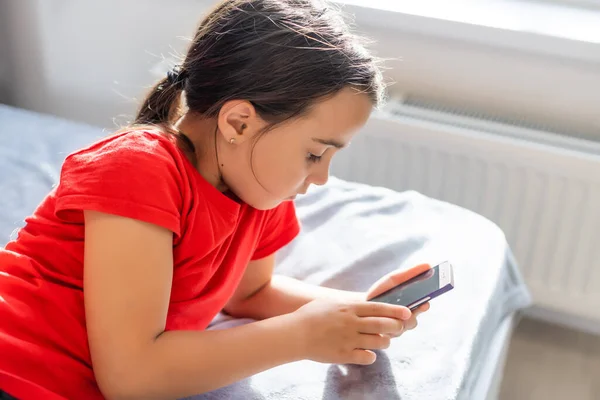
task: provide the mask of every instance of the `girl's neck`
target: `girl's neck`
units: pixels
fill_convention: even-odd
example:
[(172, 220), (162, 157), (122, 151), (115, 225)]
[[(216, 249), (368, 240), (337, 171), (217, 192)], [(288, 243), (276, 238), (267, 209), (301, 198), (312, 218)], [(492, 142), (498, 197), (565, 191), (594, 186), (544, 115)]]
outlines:
[(220, 191), (225, 193), (229, 190), (222, 179), (218, 162), (219, 138), (217, 128), (217, 121), (214, 119), (209, 119), (186, 113), (182, 118), (175, 123), (175, 127), (178, 131), (186, 136), (193, 143), (195, 150), (194, 154), (184, 150), (188, 158), (192, 161), (203, 178)]

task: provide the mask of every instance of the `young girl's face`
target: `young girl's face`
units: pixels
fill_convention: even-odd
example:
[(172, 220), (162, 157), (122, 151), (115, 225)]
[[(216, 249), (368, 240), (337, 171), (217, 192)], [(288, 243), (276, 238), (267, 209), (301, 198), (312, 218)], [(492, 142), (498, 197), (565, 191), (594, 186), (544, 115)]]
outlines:
[[(278, 126), (264, 134), (260, 135), (261, 130), (268, 125), (255, 112), (251, 105), (244, 102), (234, 103), (223, 109), (218, 121), (224, 139), (218, 150), (223, 179), (231, 191), (248, 204), (258, 209), (270, 209), (287, 200), (292, 200), (296, 195), (305, 193), (311, 184), (322, 185), (327, 182), (332, 158), (338, 151), (349, 144), (353, 136), (366, 122), (372, 110), (372, 104), (368, 96), (349, 88), (343, 90), (334, 96), (313, 105), (308, 113), (301, 117)], [(232, 136), (236, 139), (233, 143), (228, 143)], [(243, 123), (245, 129), (239, 130)]]

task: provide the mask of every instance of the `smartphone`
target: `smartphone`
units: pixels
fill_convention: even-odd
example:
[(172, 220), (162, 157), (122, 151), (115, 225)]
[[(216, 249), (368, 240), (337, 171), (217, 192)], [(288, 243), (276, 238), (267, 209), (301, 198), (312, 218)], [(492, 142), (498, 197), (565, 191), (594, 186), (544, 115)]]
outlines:
[(454, 288), (453, 268), (451, 264), (446, 261), (415, 277), (377, 296), (369, 301), (381, 302), (400, 305), (404, 306), (412, 310), (438, 296)]

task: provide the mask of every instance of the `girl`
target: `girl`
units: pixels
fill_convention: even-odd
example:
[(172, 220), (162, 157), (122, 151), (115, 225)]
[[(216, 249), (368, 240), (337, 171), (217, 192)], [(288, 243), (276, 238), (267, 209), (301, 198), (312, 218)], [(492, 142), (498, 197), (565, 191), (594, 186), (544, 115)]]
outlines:
[[(364, 294), (314, 287), (288, 278), (272, 276), (276, 251), (291, 241), (300, 231), (292, 200), (313, 184), (325, 184), (333, 155), (347, 145), (382, 97), (381, 75), (373, 57), (368, 54), (329, 6), (309, 0), (227, 0), (218, 5), (202, 22), (180, 67), (172, 71), (151, 90), (132, 126), (66, 157), (59, 182), (0, 255), (0, 385), (4, 398), (33, 399), (148, 399), (179, 398), (209, 391), (281, 364), (304, 359), (328, 363), (373, 364), (376, 350), (388, 347), (390, 338), (415, 327), (417, 313), (402, 307), (365, 301), (429, 267), (423, 266), (386, 276)], [(220, 331), (204, 330), (221, 309), (232, 316), (255, 318), (255, 323)]]

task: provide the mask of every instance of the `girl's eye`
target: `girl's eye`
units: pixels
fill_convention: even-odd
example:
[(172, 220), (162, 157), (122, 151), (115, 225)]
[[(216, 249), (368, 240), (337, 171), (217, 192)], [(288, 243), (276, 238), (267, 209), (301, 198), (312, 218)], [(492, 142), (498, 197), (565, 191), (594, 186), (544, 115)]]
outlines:
[(311, 153), (309, 153), (307, 154), (307, 158), (310, 162), (315, 163), (317, 163), (321, 160), (322, 156), (318, 156)]

